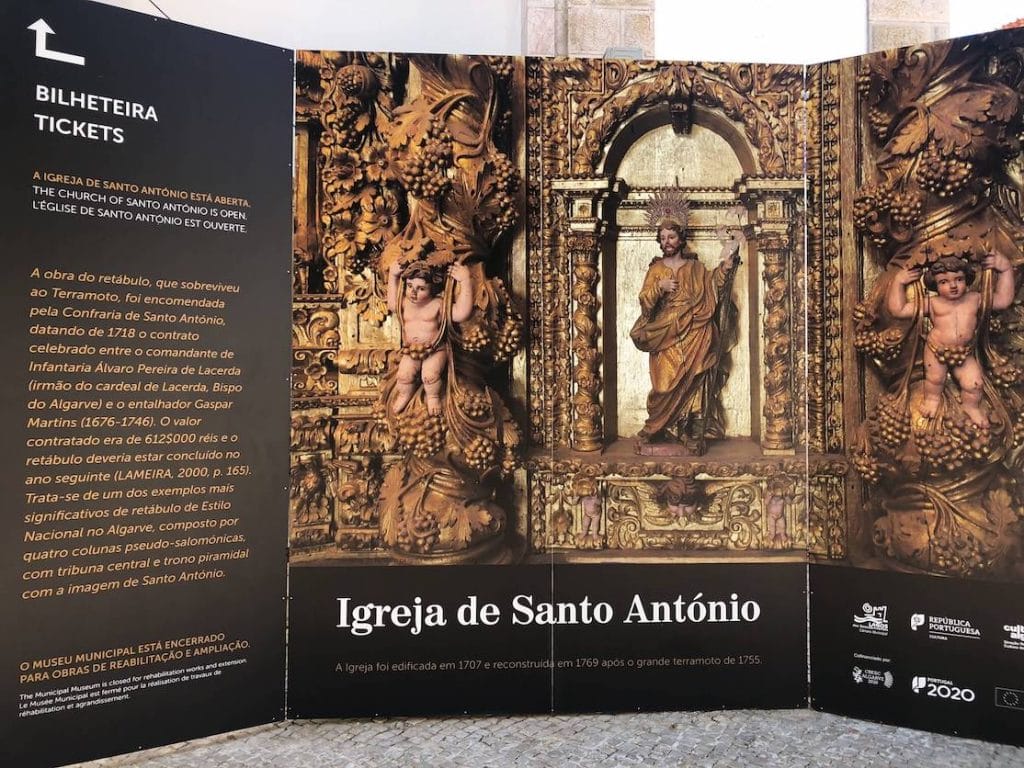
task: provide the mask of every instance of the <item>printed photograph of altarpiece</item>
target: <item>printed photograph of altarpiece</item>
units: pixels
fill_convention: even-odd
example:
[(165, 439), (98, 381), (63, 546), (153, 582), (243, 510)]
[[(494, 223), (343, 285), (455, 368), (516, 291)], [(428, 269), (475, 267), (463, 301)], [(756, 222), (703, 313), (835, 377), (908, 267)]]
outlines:
[(794, 66), (317, 52), (298, 55), (293, 332), (293, 385), (290, 535), (292, 562), (403, 564), (642, 561), (802, 562), (807, 556), (807, 476), (814, 505), (843, 483), (844, 457), (806, 453), (804, 174), (808, 112), (804, 67)]
[(1021, 546), (1024, 499), (1019, 484), (1024, 423), (1024, 310), (1018, 297), (1022, 257), (1021, 90), (1024, 83), (1024, 35), (1016, 30), (874, 54), (811, 67), (809, 80), (817, 118), (812, 124), (811, 185), (809, 314), (808, 443), (814, 454), (834, 456), (845, 476), (829, 476), (829, 494), (816, 503), (812, 480), (809, 543), (813, 559), (874, 569), (971, 578), (1022, 579)]

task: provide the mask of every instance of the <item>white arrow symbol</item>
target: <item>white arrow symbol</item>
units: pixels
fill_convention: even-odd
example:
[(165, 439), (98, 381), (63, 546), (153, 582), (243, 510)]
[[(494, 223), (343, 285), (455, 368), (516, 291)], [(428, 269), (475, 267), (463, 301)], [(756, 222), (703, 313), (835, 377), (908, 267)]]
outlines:
[(42, 58), (49, 59), (66, 63), (85, 66), (85, 57), (51, 50), (47, 49), (47, 36), (54, 33), (55, 31), (41, 18), (28, 27), (29, 30), (34, 30), (36, 37), (35, 56)]

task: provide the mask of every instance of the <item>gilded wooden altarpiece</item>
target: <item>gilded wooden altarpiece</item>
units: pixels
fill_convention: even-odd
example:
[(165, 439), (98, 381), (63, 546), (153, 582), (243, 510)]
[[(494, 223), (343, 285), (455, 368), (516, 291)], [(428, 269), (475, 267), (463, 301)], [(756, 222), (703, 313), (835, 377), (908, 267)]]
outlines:
[[(529, 344), (529, 414), (532, 440), (548, 448), (531, 462), (531, 550), (565, 556), (622, 557), (649, 554), (679, 557), (763, 558), (788, 553), (801, 557), (806, 543), (806, 456), (803, 450), (803, 254), (802, 221), (806, 107), (802, 67), (550, 59), (527, 61), (529, 246), (529, 293), (531, 301)], [(741, 229), (746, 236), (737, 288), (741, 330), (728, 373), (726, 435), (701, 457), (651, 457), (634, 452), (636, 419), (628, 411), (645, 391), (644, 362), (631, 355), (624, 332), (635, 317), (635, 285), (657, 250), (653, 231), (644, 214), (651, 201), (675, 191), (690, 201), (689, 241), (710, 268), (721, 228)], [(689, 490), (688, 504), (671, 504), (673, 482)], [(600, 519), (588, 523), (588, 498), (599, 500)]]
[[(845, 479), (831, 489), (842, 501), (818, 512), (811, 498), (811, 555), (868, 568), (960, 577), (1020, 579), (1024, 500), (1019, 483), (1024, 422), (1024, 314), (1019, 295), (1024, 234), (1021, 189), (1022, 94), (1024, 90), (1024, 35), (1011, 31), (884, 52), (810, 68), (809, 89), (814, 108), (810, 173), (813, 189), (810, 221), (808, 439), (811, 450), (850, 463)], [(926, 401), (924, 360), (936, 332), (934, 287), (910, 278), (944, 258), (966, 267), (970, 299), (979, 307), (965, 317), (966, 356), (980, 365), (981, 416), (969, 417), (955, 360), (950, 363), (935, 408)], [(892, 297), (902, 295), (913, 313), (894, 314)], [(1012, 285), (1012, 301), (1000, 306), (999, 282)]]
[[(807, 353), (807, 336), (824, 337), (803, 292), (825, 281), (821, 263), (805, 266), (805, 160), (823, 96), (801, 67), (317, 52), (300, 54), (297, 66), (291, 537), (292, 560), (419, 563), (512, 562), (544, 557), (570, 561), (663, 559), (800, 560), (809, 545), (841, 558), (846, 465), (840, 446), (828, 444), (823, 386), (812, 369), (822, 361), (820, 348)], [(643, 455), (636, 446), (636, 424), (648, 386), (644, 360), (622, 342), (636, 311), (636, 282), (657, 252), (655, 233), (643, 214), (653, 200), (680, 193), (691, 205), (687, 240), (710, 267), (724, 231), (742, 233), (741, 261), (734, 291), (738, 322), (718, 380), (726, 432), (701, 456)], [(449, 360), (442, 413), (389, 411), (387, 399), (403, 354), (400, 320), (387, 304), (388, 268), (415, 262), (441, 270), (466, 265), (475, 301), (467, 322), (445, 324)]]

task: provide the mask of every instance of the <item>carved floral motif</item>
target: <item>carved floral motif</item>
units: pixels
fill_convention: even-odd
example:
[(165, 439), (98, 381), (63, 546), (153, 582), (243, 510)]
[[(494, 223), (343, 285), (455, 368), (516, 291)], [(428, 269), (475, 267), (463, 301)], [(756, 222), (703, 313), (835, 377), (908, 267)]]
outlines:
[[(753, 552), (766, 549), (799, 550), (805, 546), (806, 533), (803, 479), (806, 467), (803, 463), (689, 465), (678, 462), (608, 463), (538, 462), (532, 483), (533, 547), (538, 550), (572, 551), (606, 547), (624, 550), (670, 550), (678, 554), (718, 551)], [(587, 520), (596, 513), (601, 520)]]
[(337, 347), (340, 341), (339, 330), (340, 321), (337, 308), (331, 305), (300, 305), (293, 307), (292, 318), (292, 349), (305, 348), (317, 349)]
[(336, 493), (334, 474), (320, 456), (304, 457), (293, 464), (290, 474), (290, 519), (293, 532), (311, 526), (329, 525), (330, 521), (330, 504)]
[(338, 390), (335, 362), (335, 352), (331, 350), (293, 350), (292, 389), (297, 397), (307, 397), (337, 394)]

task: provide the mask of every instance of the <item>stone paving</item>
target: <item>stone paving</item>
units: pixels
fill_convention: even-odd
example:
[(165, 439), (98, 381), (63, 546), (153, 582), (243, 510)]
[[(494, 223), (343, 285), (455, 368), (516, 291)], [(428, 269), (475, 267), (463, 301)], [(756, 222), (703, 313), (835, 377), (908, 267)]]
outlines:
[(932, 734), (802, 710), (737, 710), (694, 713), (639, 713), (603, 715), (356, 720), (304, 720), (270, 725), (119, 757), (79, 764), (79, 768), (316, 768), (500, 768), (504, 766), (547, 768), (600, 768), (638, 765), (649, 766), (800, 768), (815, 766), (858, 768), (869, 766), (930, 766), (934, 768), (999, 768), (1024, 765), (1024, 749)]

